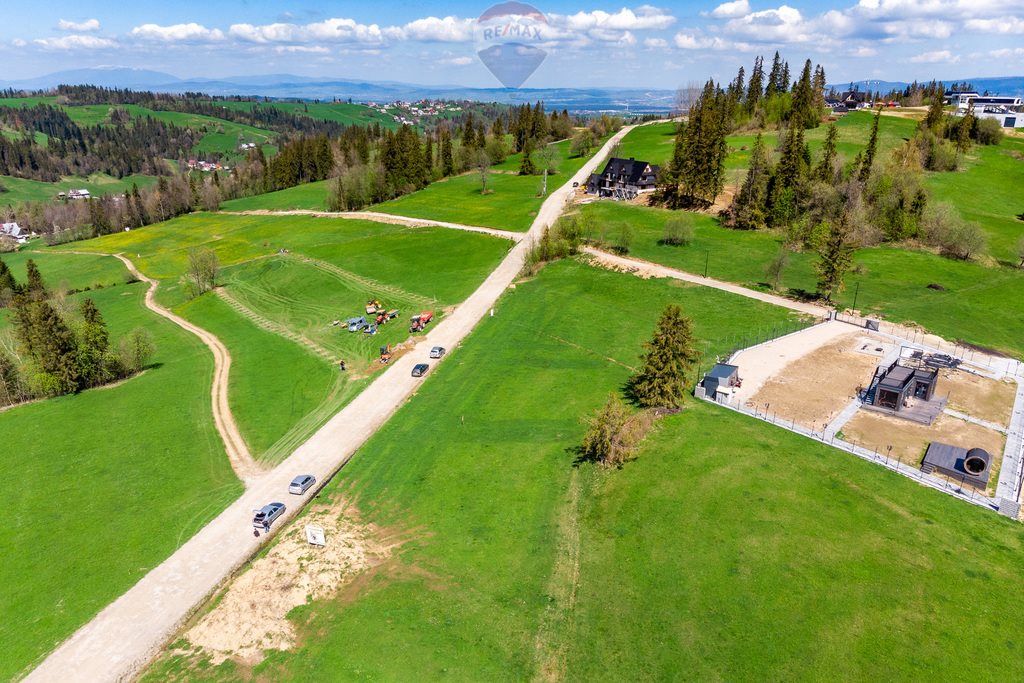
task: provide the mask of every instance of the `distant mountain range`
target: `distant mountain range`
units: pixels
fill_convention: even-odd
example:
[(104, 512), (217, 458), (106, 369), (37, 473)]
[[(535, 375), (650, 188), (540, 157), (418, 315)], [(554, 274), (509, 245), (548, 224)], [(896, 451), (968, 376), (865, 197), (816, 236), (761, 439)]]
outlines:
[[(475, 88), (456, 85), (418, 85), (399, 82), (320, 78), (283, 74), (183, 79), (157, 71), (119, 67), (100, 67), (61, 71), (34, 78), (17, 80), (0, 80), (0, 87), (31, 90), (50, 88), (60, 84), (87, 84), (174, 93), (197, 91), (213, 95), (235, 95), (314, 100), (349, 99), (358, 102), (413, 101), (426, 98), (511, 103), (541, 100), (550, 108), (566, 108), (575, 112), (612, 112), (661, 113), (672, 110), (675, 99), (675, 90), (635, 88)], [(944, 82), (971, 82), (977, 89), (1005, 95), (1024, 95), (1024, 76), (991, 78), (951, 79)], [(885, 91), (905, 88), (908, 83), (871, 80), (853, 82), (860, 90)], [(850, 82), (833, 84), (837, 90), (846, 90)]]
[[(1024, 97), (1024, 76), (1015, 76), (1013, 77), (990, 77), (959, 79), (936, 79), (947, 85), (967, 82), (980, 92), (988, 91), (993, 94)], [(874, 80), (862, 80), (851, 83), (859, 90), (865, 92), (869, 90), (873, 92), (888, 92), (895, 89), (904, 89), (911, 83)], [(847, 82), (831, 84), (827, 87), (842, 91), (848, 90), (851, 84)]]
[(0, 87), (31, 90), (51, 88), (61, 84), (87, 84), (163, 92), (199, 91), (212, 95), (237, 95), (303, 99), (351, 99), (357, 102), (413, 101), (426, 98), (510, 103), (543, 100), (548, 108), (565, 108), (575, 111), (596, 111), (667, 112), (673, 107), (675, 96), (674, 90), (616, 88), (475, 88), (456, 85), (418, 85), (398, 82), (319, 78), (282, 74), (225, 77), (217, 79), (201, 78), (181, 79), (169, 74), (149, 70), (115, 67), (63, 71), (28, 79), (0, 81)]

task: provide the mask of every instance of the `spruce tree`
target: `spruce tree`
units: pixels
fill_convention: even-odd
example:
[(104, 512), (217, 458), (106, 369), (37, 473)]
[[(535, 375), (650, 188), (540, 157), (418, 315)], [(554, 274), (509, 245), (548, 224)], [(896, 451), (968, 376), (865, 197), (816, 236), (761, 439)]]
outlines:
[(522, 151), (522, 161), (518, 173), (521, 176), (533, 175), (535, 171), (535, 167), (532, 159), (533, 147), (532, 139), (528, 138), (526, 141)]
[(80, 378), (76, 355), (76, 338), (48, 301), (28, 301), (18, 296), (14, 307), (15, 317), (15, 333), (24, 350), (32, 359), (39, 372), (36, 382), (43, 393), (50, 395), (61, 395), (78, 391)]
[(970, 149), (971, 141), (971, 131), (974, 125), (975, 119), (973, 102), (970, 103), (967, 111), (958, 124), (956, 134), (956, 149), (958, 154), (964, 154)]
[(713, 80), (709, 80), (705, 85), (701, 95), (690, 110), (688, 123), (677, 137), (671, 168), (662, 178), (655, 199), (672, 209), (695, 207), (705, 208), (713, 203), (724, 185), (724, 162), (728, 151), (726, 141), (728, 108), (725, 94), (716, 86)]
[(942, 126), (944, 117), (943, 96), (941, 89), (935, 92), (926, 117), (923, 122), (923, 125), (938, 136), (942, 136)]
[(881, 113), (880, 107), (874, 118), (868, 144), (865, 150), (863, 158), (858, 175), (858, 180), (863, 183), (866, 183), (870, 177), (873, 163), (877, 148), (878, 130)]
[(10, 300), (18, 292), (18, 285), (7, 265), (1, 258), (0, 260), (0, 308), (6, 307)]
[(760, 133), (756, 137), (750, 159), (747, 173), (743, 186), (734, 199), (730, 212), (734, 227), (747, 230), (762, 229), (766, 227), (766, 214), (767, 192), (771, 169), (766, 146)]
[(91, 298), (85, 298), (82, 303), (80, 309), (83, 319), (83, 323), (77, 339), (76, 363), (84, 386), (97, 386), (109, 380), (112, 376), (107, 367), (107, 354), (109, 346), (109, 336), (104, 320)]
[(791, 124), (782, 147), (780, 159), (770, 182), (769, 199), (769, 221), (772, 227), (787, 227), (796, 217), (799, 199), (806, 174), (804, 158), (805, 148), (803, 136), (803, 129)]
[(782, 80), (782, 61), (777, 50), (774, 55), (771, 70), (768, 77), (768, 81), (766, 86), (765, 97), (770, 98), (778, 94), (783, 90), (779, 85)]
[(454, 160), (451, 137), (450, 131), (446, 128), (441, 131), (440, 152), (440, 162), (442, 175), (446, 177), (453, 175), (455, 172)]
[(699, 359), (699, 355), (693, 333), (691, 321), (683, 315), (679, 305), (669, 304), (658, 320), (653, 338), (644, 344), (643, 365), (640, 371), (629, 380), (630, 392), (637, 402), (644, 407), (658, 407), (673, 408), (678, 407), (685, 394), (687, 375)]
[(832, 303), (834, 297), (844, 290), (844, 279), (853, 261), (854, 247), (851, 230), (845, 213), (831, 223), (823, 223), (817, 228), (816, 249), (819, 259), (815, 266), (818, 277), (817, 285), (819, 293), (828, 303)]
[(30, 299), (40, 300), (47, 298), (47, 290), (41, 274), (34, 260), (28, 259), (26, 263), (27, 281), (25, 290)]
[(817, 127), (820, 122), (820, 111), (816, 107), (814, 94), (812, 88), (811, 62), (809, 58), (805, 63), (799, 82), (793, 92), (792, 107), (789, 124), (798, 126), (805, 129)]
[(424, 149), (424, 157), (423, 161), (425, 174), (428, 178), (432, 175), (434, 167), (434, 163), (433, 140), (431, 136), (427, 135), (425, 140)]
[(830, 183), (834, 181), (835, 177), (835, 171), (834, 167), (837, 156), (837, 149), (838, 129), (834, 123), (829, 125), (826, 133), (826, 137), (822, 149), (822, 156), (813, 173), (814, 178), (822, 182)]
[(764, 82), (763, 59), (762, 55), (755, 58), (754, 66), (751, 73), (746, 95), (745, 104), (747, 110), (751, 115), (755, 112), (764, 95)]

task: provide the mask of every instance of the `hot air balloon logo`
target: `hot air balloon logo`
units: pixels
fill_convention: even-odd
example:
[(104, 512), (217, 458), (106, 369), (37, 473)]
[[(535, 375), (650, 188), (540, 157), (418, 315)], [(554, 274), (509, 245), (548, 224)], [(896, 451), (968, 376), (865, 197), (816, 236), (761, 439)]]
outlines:
[(519, 88), (536, 70), (547, 56), (547, 52), (541, 47), (548, 24), (546, 18), (539, 10), (525, 3), (510, 1), (495, 5), (484, 12), (477, 21), (474, 31), (474, 37), (477, 53), (483, 63), (502, 84), (509, 88)]

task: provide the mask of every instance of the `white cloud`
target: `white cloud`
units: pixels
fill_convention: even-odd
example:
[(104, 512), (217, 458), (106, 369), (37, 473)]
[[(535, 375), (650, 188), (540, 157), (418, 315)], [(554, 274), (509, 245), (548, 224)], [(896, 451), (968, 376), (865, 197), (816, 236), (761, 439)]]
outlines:
[(1018, 57), (1024, 57), (1024, 47), (1020, 47), (1016, 48), (1004, 48), (990, 51), (988, 54), (993, 57), (1000, 59), (1004, 59)]
[(331, 52), (327, 47), (320, 46), (286, 45), (282, 46), (275, 46), (274, 51), (279, 54), (303, 53), (314, 54), (328, 54)]
[(958, 55), (954, 55), (950, 50), (937, 50), (923, 53), (910, 58), (909, 61), (912, 63), (956, 63), (961, 59)]
[(609, 13), (599, 10), (591, 12), (580, 12), (569, 16), (550, 15), (549, 18), (553, 24), (559, 25), (575, 31), (589, 31), (593, 29), (618, 30), (622, 31), (633, 30), (656, 30), (668, 28), (676, 22), (676, 18), (663, 10), (652, 6), (645, 5), (633, 10), (624, 7), (615, 13)]
[(112, 40), (89, 35), (68, 35), (59, 37), (33, 40), (33, 42), (45, 49), (62, 50), (91, 49), (99, 49), (116, 47), (116, 43)]
[(1019, 34), (1024, 34), (1024, 18), (1013, 16), (1008, 16), (995, 19), (973, 19), (966, 22), (965, 27), (969, 30), (977, 31), (987, 33), (999, 33), (1004, 34), (1008, 33)]
[(16, 38), (11, 41), (11, 44), (16, 47), (22, 47), (28, 44), (26, 40), (20, 38)]
[(708, 15), (715, 18), (731, 18), (745, 15), (750, 12), (750, 6), (748, 0), (735, 0), (731, 2), (726, 2), (716, 7), (713, 11)]
[(408, 23), (401, 27), (404, 38), (422, 41), (447, 42), (467, 42), (472, 40), (474, 20), (470, 19), (462, 19), (452, 16), (441, 18), (431, 16), (422, 19), (418, 19)]
[(648, 38), (643, 41), (644, 47), (652, 49), (660, 49), (668, 47), (668, 42), (661, 38)]
[(79, 33), (95, 31), (101, 27), (98, 19), (92, 18), (82, 22), (77, 22), (60, 19), (58, 25), (59, 30)]
[(868, 46), (860, 46), (850, 51), (848, 54), (853, 57), (872, 57), (877, 55), (878, 53), (876, 49)]
[(263, 25), (254, 25), (246, 23), (235, 24), (230, 27), (228, 33), (233, 37), (247, 42), (260, 43), (326, 41), (343, 43), (380, 44), (385, 41), (385, 31), (375, 24), (365, 25), (348, 18), (331, 18), (323, 21), (302, 25), (287, 23), (278, 23)]
[(202, 42), (219, 41), (224, 39), (224, 33), (219, 29), (209, 29), (202, 25), (194, 22), (164, 26), (150, 23), (135, 27), (131, 30), (131, 35), (137, 38), (165, 42)]
[(471, 57), (463, 55), (463, 56), (448, 57), (439, 61), (443, 64), (458, 66), (467, 66), (474, 63), (475, 59)]
[(717, 36), (711, 37), (703, 35), (700, 31), (690, 30), (692, 32), (686, 32), (685, 30), (676, 34), (673, 39), (674, 45), (678, 48), (686, 50), (702, 50), (706, 49), (721, 50), (737, 47), (742, 50), (743, 47), (734, 46)]

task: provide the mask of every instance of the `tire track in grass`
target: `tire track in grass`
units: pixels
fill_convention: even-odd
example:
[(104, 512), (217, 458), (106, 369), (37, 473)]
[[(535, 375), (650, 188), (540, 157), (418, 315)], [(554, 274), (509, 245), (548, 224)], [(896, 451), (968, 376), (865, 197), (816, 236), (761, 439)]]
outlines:
[(332, 363), (336, 362), (336, 354), (321, 346), (303, 335), (294, 332), (285, 326), (269, 319), (247, 307), (220, 286), (213, 291), (231, 308), (263, 330), (285, 338), (302, 346), (311, 352)]
[(418, 304), (425, 307), (436, 307), (440, 305), (436, 299), (406, 291), (396, 286), (383, 283), (379, 281), (347, 271), (331, 263), (302, 255), (294, 255), (295, 259), (313, 266), (347, 283), (356, 283), (365, 289), (372, 292), (382, 292), (388, 294), (397, 299), (403, 299), (413, 304)]

